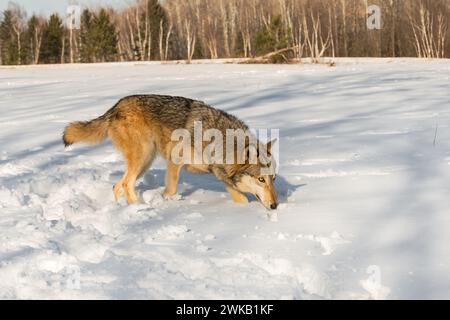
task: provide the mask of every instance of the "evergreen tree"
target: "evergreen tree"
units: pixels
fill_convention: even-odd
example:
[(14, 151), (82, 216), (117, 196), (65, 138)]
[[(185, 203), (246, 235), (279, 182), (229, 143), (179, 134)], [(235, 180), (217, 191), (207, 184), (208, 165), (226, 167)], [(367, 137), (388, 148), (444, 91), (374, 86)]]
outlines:
[(94, 60), (103, 62), (110, 61), (115, 61), (118, 52), (117, 49), (118, 38), (117, 33), (115, 27), (110, 20), (110, 17), (105, 9), (101, 9), (99, 13), (94, 18), (93, 23), (93, 27), (91, 31), (93, 50)]
[(256, 34), (255, 41), (256, 50), (257, 54), (264, 54), (272, 52), (287, 47), (289, 43), (289, 38), (284, 30), (282, 21), (281, 16), (275, 16), (272, 20), (268, 26), (264, 28)]
[(45, 26), (45, 22), (43, 18), (34, 15), (28, 20), (27, 29), (25, 35), (26, 50), (27, 54), (26, 61), (28, 63), (35, 64), (39, 63), (39, 54), (42, 43), (42, 37), (43, 29)]
[(81, 62), (87, 63), (93, 61), (94, 51), (94, 47), (93, 38), (92, 34), (93, 34), (93, 15), (88, 9), (84, 9), (82, 13), (81, 18), (81, 24), (80, 47), (80, 54)]
[(40, 56), (40, 60), (44, 63), (61, 63), (61, 56), (63, 48), (64, 33), (64, 29), (61, 18), (56, 14), (52, 14), (49, 19), (48, 23), (44, 31)]
[(158, 45), (159, 47), (159, 38), (161, 22), (162, 20), (163, 24), (163, 30), (167, 30), (168, 26), (167, 19), (165, 11), (161, 5), (158, 0), (148, 0), (148, 2), (149, 24), (151, 35), (151, 53), (155, 53), (153, 57), (160, 59)]
[(115, 61), (117, 57), (118, 49), (117, 51), (118, 36), (115, 28), (110, 19), (109, 15), (105, 9), (101, 9), (96, 15), (87, 9), (82, 12), (81, 21), (81, 62), (96, 62)]
[(2, 63), (7, 65), (11, 65), (18, 64), (19, 60), (19, 57), (17, 43), (15, 35), (13, 28), (14, 19), (12, 10), (5, 10), (3, 13), (3, 19), (0, 25), (0, 40), (2, 44), (0, 53), (2, 57)]

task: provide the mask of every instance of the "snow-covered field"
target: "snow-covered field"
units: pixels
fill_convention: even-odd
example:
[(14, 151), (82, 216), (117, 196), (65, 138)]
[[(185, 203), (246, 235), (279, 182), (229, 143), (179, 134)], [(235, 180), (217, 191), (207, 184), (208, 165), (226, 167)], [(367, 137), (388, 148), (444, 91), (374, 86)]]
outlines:
[[(197, 65), (119, 64), (0, 68), (0, 298), (104, 298), (173, 299), (256, 298), (291, 299), (450, 298), (450, 61), (341, 59), (336, 66), (201, 64)], [(164, 177), (164, 162), (159, 159), (137, 186), (146, 203), (130, 206), (114, 201), (111, 187), (123, 173), (123, 162), (110, 143), (94, 146), (75, 145), (71, 150), (64, 150), (60, 134), (68, 121), (89, 119), (101, 114), (123, 96), (138, 93), (162, 93), (196, 98), (236, 115), (255, 128), (280, 128), (280, 171), (277, 183), (281, 201), (277, 216), (268, 217), (268, 213), (256, 200), (245, 206), (232, 203), (222, 184), (209, 175), (183, 174), (179, 200), (164, 201), (160, 196)]]

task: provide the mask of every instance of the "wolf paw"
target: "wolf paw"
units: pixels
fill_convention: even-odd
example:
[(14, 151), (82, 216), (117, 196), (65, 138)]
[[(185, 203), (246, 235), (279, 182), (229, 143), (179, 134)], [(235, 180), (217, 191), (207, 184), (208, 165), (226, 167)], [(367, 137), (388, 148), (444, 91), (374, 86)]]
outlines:
[(165, 200), (180, 200), (182, 198), (181, 195), (180, 195), (176, 193), (169, 193), (164, 191), (162, 195)]
[(245, 204), (249, 203), (248, 199), (245, 195), (241, 194), (234, 194), (236, 195), (232, 195), (232, 198), (235, 203)]

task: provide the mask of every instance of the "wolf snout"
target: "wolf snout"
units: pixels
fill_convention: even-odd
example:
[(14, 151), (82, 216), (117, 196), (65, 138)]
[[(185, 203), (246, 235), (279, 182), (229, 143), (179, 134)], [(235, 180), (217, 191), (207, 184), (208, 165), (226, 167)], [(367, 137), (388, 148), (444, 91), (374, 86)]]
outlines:
[(276, 210), (278, 205), (277, 203), (273, 203), (270, 205), (270, 209), (272, 210)]

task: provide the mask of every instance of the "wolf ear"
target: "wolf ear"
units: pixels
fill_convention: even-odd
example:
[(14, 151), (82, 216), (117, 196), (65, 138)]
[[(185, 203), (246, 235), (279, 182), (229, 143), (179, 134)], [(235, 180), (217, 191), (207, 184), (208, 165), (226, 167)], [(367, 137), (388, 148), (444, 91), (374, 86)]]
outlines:
[(267, 152), (270, 154), (272, 154), (272, 149), (273, 145), (277, 142), (278, 139), (276, 138), (272, 140), (266, 144)]

